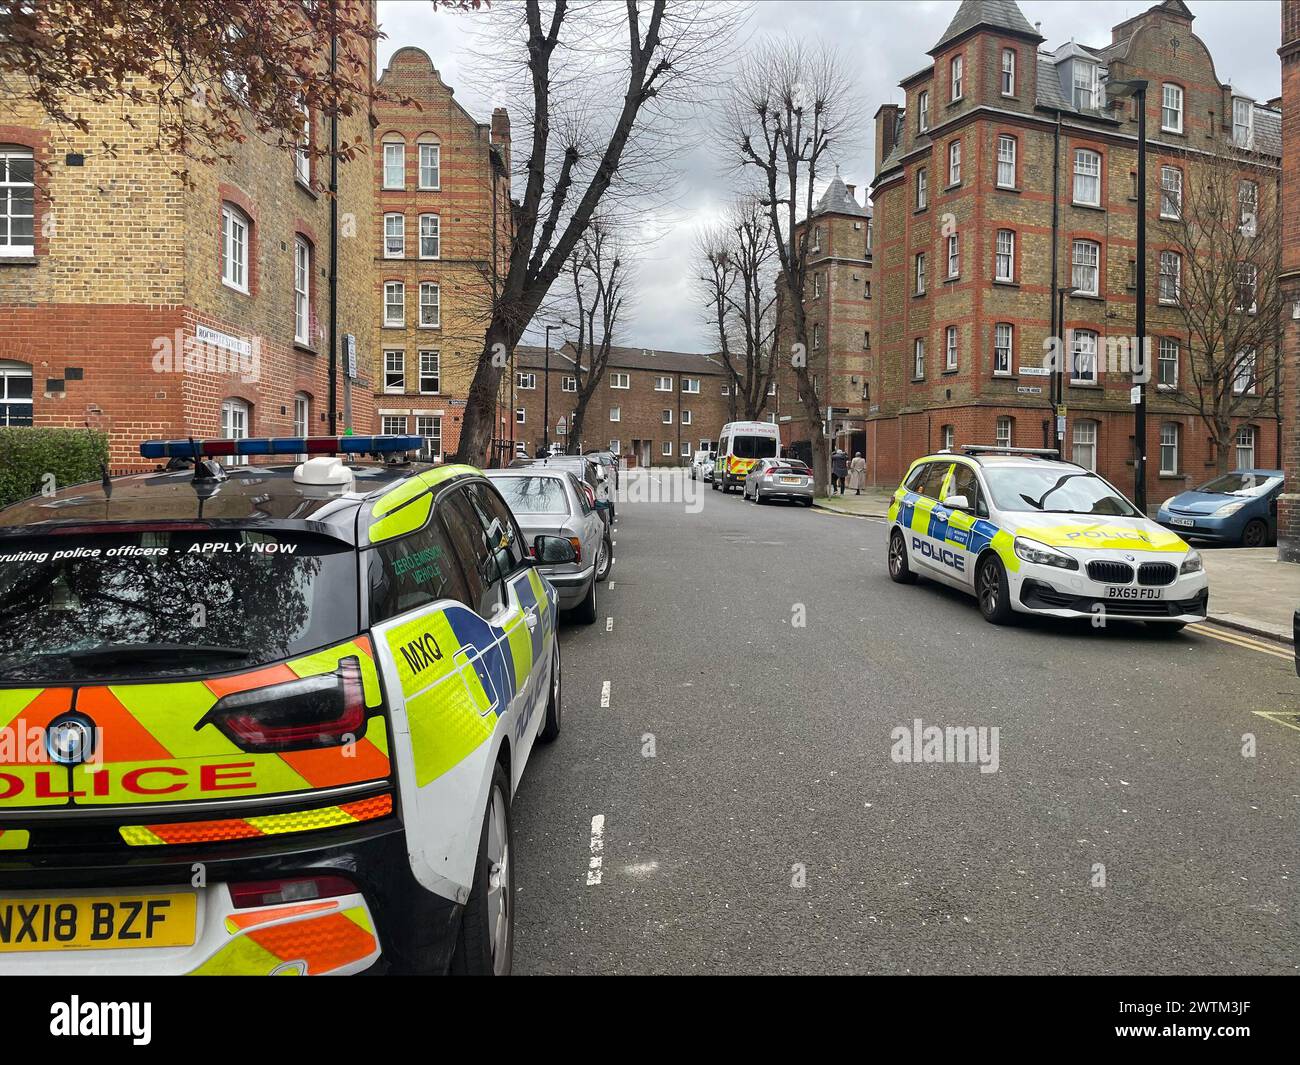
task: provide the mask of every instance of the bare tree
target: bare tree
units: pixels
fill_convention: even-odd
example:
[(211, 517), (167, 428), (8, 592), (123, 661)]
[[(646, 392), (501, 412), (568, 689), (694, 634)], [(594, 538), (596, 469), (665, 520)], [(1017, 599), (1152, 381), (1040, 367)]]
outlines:
[(779, 325), (782, 343), (788, 342), (797, 391), (809, 423), (817, 488), (823, 491), (828, 472), (829, 450), (822, 410), (809, 363), (809, 328), (802, 301), (806, 280), (811, 227), (800, 224), (812, 215), (816, 184), (830, 153), (841, 150), (851, 128), (850, 79), (839, 55), (827, 46), (791, 38), (762, 44), (742, 64), (722, 120), (722, 132), (737, 168), (756, 170), (760, 184), (760, 202), (766, 210), (777, 250), (785, 318)]
[(626, 0), (622, 3), (525, 0), (522, 6), (492, 9), (488, 17), (500, 31), (494, 41), (500, 50), (479, 66), (503, 86), (520, 83), (528, 87), (522, 106), (512, 108), (525, 132), (514, 141), (530, 145), (523, 168), (524, 190), (516, 209), (515, 233), (499, 291), (494, 301), (467, 403), (457, 456), (461, 461), (481, 461), (491, 443), (500, 378), (514, 348), (578, 246), (608, 191), (635, 188), (640, 174), (663, 173), (685, 110), (699, 105), (719, 58), (730, 45), (735, 19), (731, 6), (678, 0)]
[(581, 440), (587, 408), (605, 374), (611, 349), (625, 304), (624, 292), (629, 272), (627, 261), (621, 251), (620, 242), (612, 227), (598, 219), (583, 236), (579, 246), (570, 257), (568, 270), (572, 285), (573, 312), (576, 319), (577, 339), (569, 343), (575, 354), (576, 397), (568, 438), (571, 446), (577, 447)]
[(716, 331), (720, 354), (731, 383), (731, 416), (734, 421), (742, 412), (745, 420), (757, 420), (764, 413), (777, 366), (773, 350), (780, 290), (776, 283), (776, 249), (769, 216), (759, 199), (750, 195), (736, 200), (723, 220), (701, 232), (697, 245), (698, 286), (712, 330)]
[(1230, 148), (1214, 155), (1187, 155), (1183, 172), (1187, 177), (1179, 206), (1173, 193), (1163, 193), (1161, 215), (1175, 213), (1179, 216), (1169, 223), (1169, 242), (1179, 259), (1166, 255), (1159, 268), (1160, 299), (1176, 298), (1178, 312), (1188, 332), (1189, 356), (1185, 363), (1187, 377), (1172, 394), (1174, 401), (1198, 414), (1215, 446), (1217, 468), (1221, 473), (1229, 469), (1234, 452), (1235, 420), (1271, 414), (1277, 392), (1277, 343), (1282, 305), (1277, 280), (1280, 251), (1280, 213), (1271, 192), (1276, 178), (1259, 168), (1249, 154)]

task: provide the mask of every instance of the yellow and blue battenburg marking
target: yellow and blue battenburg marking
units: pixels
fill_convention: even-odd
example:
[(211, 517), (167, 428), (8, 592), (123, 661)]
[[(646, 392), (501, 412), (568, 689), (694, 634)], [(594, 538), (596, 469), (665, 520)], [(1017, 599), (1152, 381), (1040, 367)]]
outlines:
[(1019, 561), (1012, 548), (1013, 538), (993, 522), (959, 511), (949, 511), (925, 496), (899, 489), (890, 508), (889, 516), (904, 528), (953, 545), (977, 556), (989, 547), (994, 548), (1009, 569), (1019, 570)]

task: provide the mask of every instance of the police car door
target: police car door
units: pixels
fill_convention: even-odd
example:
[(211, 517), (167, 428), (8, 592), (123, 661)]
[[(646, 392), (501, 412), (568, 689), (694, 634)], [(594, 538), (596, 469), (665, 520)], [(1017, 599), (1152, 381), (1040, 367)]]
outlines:
[(944, 580), (960, 580), (960, 573), (951, 562), (944, 563), (952, 553), (946, 543), (949, 511), (939, 502), (949, 481), (953, 463), (946, 461), (936, 461), (927, 465), (925, 473), (917, 488), (920, 498), (915, 505), (909, 535), (909, 547), (912, 558), (922, 570)]
[(947, 515), (946, 546), (955, 553), (954, 562), (961, 571), (958, 576), (964, 586), (973, 587), (975, 565), (981, 538), (976, 529), (980, 511), (986, 512), (986, 506), (981, 494), (977, 475), (973, 467), (960, 461), (955, 464), (944, 491), (944, 500), (963, 497), (968, 505), (967, 510), (944, 506), (944, 510)]

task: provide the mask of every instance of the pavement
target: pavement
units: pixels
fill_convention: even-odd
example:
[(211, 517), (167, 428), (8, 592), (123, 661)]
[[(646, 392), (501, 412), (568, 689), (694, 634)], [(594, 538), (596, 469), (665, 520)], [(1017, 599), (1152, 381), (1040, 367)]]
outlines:
[[(885, 525), (782, 504), (760, 506), (707, 490), (686, 502), (620, 501), (614, 565), (596, 624), (563, 626), (563, 733), (533, 754), (513, 805), (517, 973), (1300, 973), (1300, 803), (1300, 682), (1287, 655), (1202, 625), (1174, 633), (1117, 621), (1102, 627), (1029, 617), (1005, 628), (987, 625), (970, 598), (932, 582), (895, 585), (887, 574)], [(919, 718), (928, 726), (998, 729), (998, 764), (903, 761), (898, 736)]]
[[(1275, 547), (1257, 548), (1229, 548), (1195, 543), (1205, 562), (1211, 589), (1209, 617), (1214, 622), (1270, 639), (1292, 642), (1293, 611), (1300, 606), (1300, 565), (1278, 562)], [(866, 488), (860, 496), (850, 491), (845, 496), (820, 497), (815, 500), (814, 507), (833, 513), (884, 519), (893, 493), (884, 488)]]

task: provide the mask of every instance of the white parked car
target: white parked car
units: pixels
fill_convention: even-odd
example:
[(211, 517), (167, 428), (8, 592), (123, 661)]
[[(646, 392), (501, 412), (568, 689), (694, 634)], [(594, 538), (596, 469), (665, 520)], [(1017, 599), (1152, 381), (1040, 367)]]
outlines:
[(938, 453), (915, 461), (896, 493), (889, 509), (888, 567), (893, 581), (910, 584), (921, 575), (974, 594), (987, 621), (1002, 624), (1016, 611), (1053, 616), (1140, 620), (1174, 629), (1207, 617), (1208, 580), (1199, 554), (1174, 533), (1149, 520), (1109, 482), (1085, 468), (1055, 458), (1056, 452), (969, 447), (961, 454)]
[(690, 476), (692, 480), (710, 480), (715, 453), (703, 450), (696, 450), (693, 456), (690, 467)]

